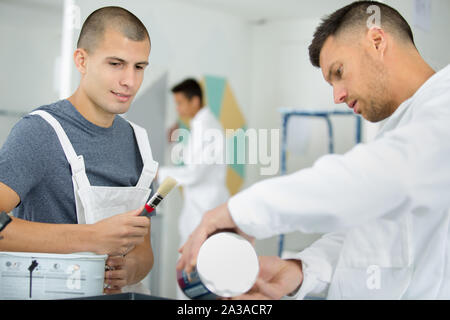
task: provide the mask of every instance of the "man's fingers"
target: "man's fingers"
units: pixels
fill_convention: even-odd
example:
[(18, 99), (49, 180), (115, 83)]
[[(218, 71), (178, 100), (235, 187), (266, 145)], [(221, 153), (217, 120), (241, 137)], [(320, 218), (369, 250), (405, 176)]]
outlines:
[(185, 269), (187, 273), (188, 274), (192, 273), (196, 267), (196, 258), (191, 258), (193, 259), (189, 259), (189, 260), (185, 268)]
[(107, 267), (108, 266), (116, 269), (122, 267), (125, 263), (125, 258), (121, 256), (109, 256), (106, 262)]
[(109, 295), (114, 294), (118, 294), (122, 293), (121, 289), (119, 288), (105, 288), (104, 291), (105, 294)]
[[(141, 207), (141, 208), (123, 214), (121, 219), (123, 219), (121, 223), (131, 228), (135, 228), (132, 230), (138, 234), (136, 235), (144, 235), (147, 233), (150, 226), (150, 219), (149, 219), (145, 216), (140, 216), (140, 214), (144, 208), (145, 207)], [(145, 229), (143, 230), (138, 230), (140, 229)]]
[(199, 228), (199, 230), (193, 234), (191, 236), (188, 241), (189, 241), (189, 246), (187, 251), (186, 260), (184, 261), (185, 265), (185, 269), (188, 274), (192, 272), (195, 269), (197, 261), (197, 257), (201, 247), (204, 242), (207, 238), (208, 234), (206, 231)]
[(251, 292), (247, 293), (246, 294), (231, 298), (231, 300), (270, 300), (270, 298), (266, 296), (259, 292), (249, 293)]
[(232, 219), (226, 202), (224, 204), (206, 213), (203, 217), (201, 222), (191, 235), (185, 245), (181, 249), (182, 255), (177, 265), (177, 270), (181, 270), (184, 269), (186, 273), (192, 272), (196, 265), (198, 254), (202, 245), (208, 237), (210, 235), (222, 230), (234, 230), (238, 228)]
[(122, 279), (107, 279), (109, 280), (105, 280), (105, 283), (109, 286), (106, 288), (113, 289), (120, 289), (126, 286), (126, 280)]
[(107, 288), (111, 289), (115, 289), (124, 287), (127, 283), (126, 275), (126, 271), (122, 269), (115, 269), (117, 270), (113, 270), (107, 271), (105, 273), (105, 279), (104, 281), (107, 286)]
[(189, 241), (179, 250), (182, 250), (182, 255), (178, 262), (176, 266), (176, 270), (180, 271), (184, 269), (187, 274), (189, 275), (194, 269), (196, 265), (196, 263), (195, 259), (191, 259), (190, 249), (191, 239), (187, 240)]
[(150, 219), (144, 216), (132, 216), (134, 217), (129, 217), (128, 219), (125, 223), (129, 226), (135, 228), (145, 229), (149, 229), (150, 225)]
[[(180, 271), (184, 269), (187, 273), (186, 267), (188, 263), (190, 255), (190, 250), (191, 244), (193, 239), (192, 238), (195, 233), (195, 230), (194, 233), (190, 235), (188, 239), (184, 245), (178, 250), (181, 254), (181, 256), (177, 263), (176, 268), (177, 271)], [(189, 270), (189, 272), (191, 271), (193, 270)]]
[(139, 216), (142, 211), (144, 210), (144, 206), (141, 207), (135, 210), (130, 211), (126, 213), (125, 214), (125, 215), (132, 216)]
[(116, 269), (114, 270), (110, 270), (105, 272), (105, 281), (108, 280), (120, 279), (124, 279), (126, 274), (124, 270), (120, 269)]

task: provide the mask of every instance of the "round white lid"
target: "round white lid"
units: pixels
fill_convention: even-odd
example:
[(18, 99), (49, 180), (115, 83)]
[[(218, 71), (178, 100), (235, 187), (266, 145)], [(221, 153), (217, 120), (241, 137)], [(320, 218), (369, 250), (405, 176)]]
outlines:
[(251, 243), (242, 237), (234, 233), (224, 232), (212, 236), (206, 240), (200, 249), (197, 261), (197, 271), (201, 280), (210, 291), (221, 297), (234, 297), (245, 293), (250, 290), (256, 281), (259, 270), (259, 264), (257, 255)]

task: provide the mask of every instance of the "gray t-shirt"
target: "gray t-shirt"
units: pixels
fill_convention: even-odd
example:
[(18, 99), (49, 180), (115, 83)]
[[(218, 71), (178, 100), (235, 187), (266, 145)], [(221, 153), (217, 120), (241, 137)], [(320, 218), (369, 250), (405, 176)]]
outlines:
[[(52, 223), (77, 223), (76, 211), (71, 170), (60, 143), (54, 130), (44, 119), (37, 115), (26, 115), (13, 128), (5, 143), (0, 150), (0, 181), (8, 186), (18, 194), (21, 200), (20, 204), (13, 212), (16, 217), (30, 221)], [(142, 160), (134, 133), (130, 124), (120, 116), (116, 116), (112, 126), (108, 128), (103, 128), (95, 125), (84, 118), (68, 100), (63, 100), (35, 109), (47, 111), (60, 123), (67, 135), (77, 155), (83, 155), (88, 179), (92, 186), (103, 186), (124, 187), (135, 186), (139, 179), (143, 166)]]

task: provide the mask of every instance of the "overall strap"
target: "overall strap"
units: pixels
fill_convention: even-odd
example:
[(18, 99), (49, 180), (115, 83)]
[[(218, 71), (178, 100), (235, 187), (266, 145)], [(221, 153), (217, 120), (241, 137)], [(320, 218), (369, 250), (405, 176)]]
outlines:
[(158, 162), (153, 160), (152, 153), (147, 133), (147, 131), (143, 128), (128, 120), (134, 131), (137, 142), (140, 152), (143, 163), (143, 170), (138, 182), (137, 187), (144, 188), (149, 188), (156, 175), (159, 166)]
[(77, 183), (79, 188), (85, 186), (89, 186), (90, 184), (85, 171), (85, 166), (83, 156), (77, 156), (77, 155), (70, 141), (61, 125), (52, 115), (45, 111), (41, 110), (37, 110), (29, 114), (32, 115), (38, 115), (40, 116), (49, 123), (56, 133), (62, 147), (65, 155), (71, 167), (72, 175), (75, 179)]

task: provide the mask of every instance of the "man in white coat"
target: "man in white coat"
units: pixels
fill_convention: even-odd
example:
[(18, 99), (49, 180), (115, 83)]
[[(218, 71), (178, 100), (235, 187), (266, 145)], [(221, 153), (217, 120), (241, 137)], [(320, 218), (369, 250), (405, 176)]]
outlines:
[[(158, 172), (158, 179), (160, 183), (168, 176), (173, 177), (183, 188), (184, 203), (179, 222), (180, 243), (184, 243), (200, 222), (202, 217), (205, 212), (214, 208), (223, 203), (230, 197), (226, 185), (226, 167), (224, 155), (224, 148), (225, 144), (223, 128), (207, 106), (203, 106), (203, 96), (201, 88), (197, 81), (193, 79), (187, 79), (172, 88), (179, 117), (190, 119), (190, 134), (185, 130), (180, 129), (178, 132), (187, 143), (181, 142), (172, 150), (176, 159), (178, 149), (184, 165), (177, 167), (161, 167)], [(174, 141), (175, 135), (170, 139)]]
[[(207, 236), (219, 229), (234, 228), (237, 232), (260, 239), (297, 230), (308, 233), (327, 233), (324, 237), (290, 259), (283, 260), (276, 257), (260, 257), (261, 271), (255, 287), (244, 297), (278, 299), (286, 295), (292, 295), (299, 299), (316, 295), (333, 299), (450, 299), (450, 163), (450, 66), (436, 74), (417, 52), (409, 25), (395, 9), (381, 3), (361, 0), (345, 7), (325, 18), (316, 31), (310, 50), (310, 58), (314, 66), (321, 68), (324, 78), (333, 87), (335, 103), (344, 103), (371, 122), (387, 121), (375, 141), (357, 146), (345, 155), (328, 155), (318, 160), (313, 167), (290, 175), (261, 182), (236, 195), (225, 204), (207, 213), (199, 226), (182, 249), (183, 254), (176, 268), (190, 272), (195, 264), (199, 247)], [(382, 24), (372, 24), (374, 11)]]

